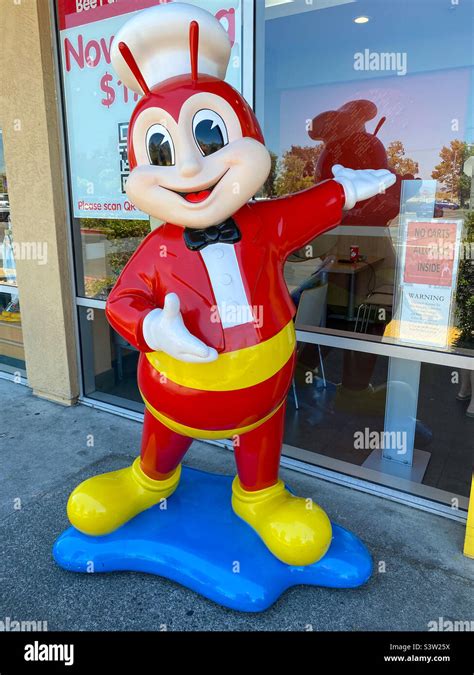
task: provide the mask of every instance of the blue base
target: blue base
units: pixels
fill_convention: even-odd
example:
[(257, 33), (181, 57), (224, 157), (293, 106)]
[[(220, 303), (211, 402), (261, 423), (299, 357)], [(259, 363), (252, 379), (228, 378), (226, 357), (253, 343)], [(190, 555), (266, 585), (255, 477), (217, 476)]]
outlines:
[(358, 537), (333, 523), (333, 539), (327, 554), (319, 561), (311, 566), (299, 567), (285, 565), (272, 555), (252, 528), (234, 514), (231, 505), (231, 489), (232, 477), (212, 474), (184, 467), (180, 485), (174, 496), (167, 501), (166, 510), (157, 505), (139, 515), (111, 534), (99, 537), (86, 536), (72, 527), (65, 531), (56, 541), (53, 552), (56, 562), (66, 570), (80, 572), (139, 571), (159, 575), (177, 582), (224, 606), (241, 611), (256, 612), (264, 610), (273, 604), (286, 589), (295, 585), (304, 584), (336, 588), (351, 588), (359, 586), (369, 579), (372, 569), (371, 556)]

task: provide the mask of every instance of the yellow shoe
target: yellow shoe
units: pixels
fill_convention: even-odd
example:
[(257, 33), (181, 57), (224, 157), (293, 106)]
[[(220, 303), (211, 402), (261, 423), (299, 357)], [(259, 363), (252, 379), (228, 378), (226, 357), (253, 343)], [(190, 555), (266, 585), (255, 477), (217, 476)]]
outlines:
[(178, 486), (181, 473), (180, 465), (169, 478), (160, 481), (149, 478), (142, 470), (140, 466), (140, 458), (137, 458), (130, 467), (96, 476), (88, 479), (76, 487), (69, 497), (67, 508), (68, 519), (75, 528), (88, 535), (97, 536), (108, 534), (127, 522), (136, 515), (158, 503), (172, 494)]
[(269, 549), (277, 558), (288, 565), (303, 566), (312, 564), (322, 558), (328, 549), (332, 538), (332, 530), (329, 518), (322, 509), (311, 501), (290, 494), (281, 480), (275, 485), (262, 490), (253, 492), (244, 490), (236, 476), (232, 484), (232, 504), (234, 512), (256, 531)]

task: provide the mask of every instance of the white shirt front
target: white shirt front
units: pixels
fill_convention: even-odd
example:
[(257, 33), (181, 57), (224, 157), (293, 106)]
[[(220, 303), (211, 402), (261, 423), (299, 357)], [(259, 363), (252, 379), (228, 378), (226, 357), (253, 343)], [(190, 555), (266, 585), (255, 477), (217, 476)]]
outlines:
[(216, 301), (221, 323), (224, 329), (252, 322), (254, 319), (252, 311), (243, 283), (242, 277), (237, 258), (234, 245), (217, 243), (208, 246), (199, 252), (205, 264)]

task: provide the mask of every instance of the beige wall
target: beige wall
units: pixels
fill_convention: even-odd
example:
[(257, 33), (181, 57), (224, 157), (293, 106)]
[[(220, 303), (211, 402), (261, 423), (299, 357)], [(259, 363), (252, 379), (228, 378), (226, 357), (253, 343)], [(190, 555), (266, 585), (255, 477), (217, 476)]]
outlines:
[(1, 0), (0, 22), (1, 26), (0, 57), (1, 88), (0, 93), (0, 124), (3, 134), (13, 233), (16, 244), (28, 243), (37, 242), (47, 246), (47, 264), (39, 265), (37, 260), (17, 259), (17, 270), (28, 381), (36, 394), (66, 404), (74, 402), (78, 395), (78, 380), (71, 285), (67, 243), (68, 229), (61, 160), (58, 104), (53, 62), (53, 42), (50, 29), (49, 0)]

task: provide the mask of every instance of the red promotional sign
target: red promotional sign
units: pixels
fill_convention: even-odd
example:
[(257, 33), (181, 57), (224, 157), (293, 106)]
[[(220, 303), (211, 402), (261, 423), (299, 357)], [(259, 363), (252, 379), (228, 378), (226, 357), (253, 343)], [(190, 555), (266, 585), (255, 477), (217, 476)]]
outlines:
[(156, 5), (158, 2), (165, 3), (172, 0), (58, 0), (58, 13), (60, 30), (68, 29), (74, 27), (106, 19), (112, 17), (132, 12)]
[(453, 280), (454, 262), (456, 246), (457, 228), (456, 222), (409, 222), (407, 229), (406, 254), (404, 269), (404, 282), (411, 284), (421, 284), (448, 287), (452, 285)]
[[(60, 31), (96, 22), (113, 17), (118, 16), (154, 6), (158, 4), (165, 4), (174, 0), (57, 0), (58, 4), (57, 11)], [(236, 38), (235, 31), (235, 11), (233, 7), (228, 9), (222, 8), (215, 14), (217, 19), (227, 21), (227, 32), (233, 46)]]

